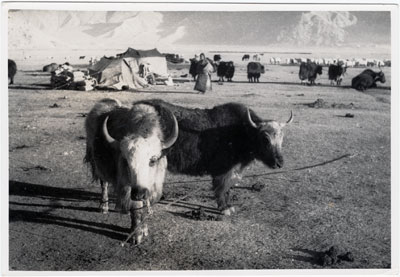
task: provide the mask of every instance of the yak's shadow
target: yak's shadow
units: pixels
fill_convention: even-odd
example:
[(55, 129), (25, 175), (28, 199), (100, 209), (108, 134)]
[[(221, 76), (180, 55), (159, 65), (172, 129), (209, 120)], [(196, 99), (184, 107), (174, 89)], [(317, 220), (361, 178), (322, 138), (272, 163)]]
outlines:
[(42, 224), (48, 224), (55, 225), (67, 228), (71, 228), (78, 229), (89, 232), (106, 236), (112, 239), (119, 240), (124, 240), (129, 232), (129, 228), (125, 228), (118, 226), (109, 224), (101, 223), (79, 219), (73, 218), (68, 218), (49, 214), (45, 212), (40, 212), (23, 210), (19, 210), (9, 209), (9, 222), (15, 222), (19, 221)]
[(9, 183), (9, 195), (21, 196), (26, 197), (34, 197), (44, 199), (54, 199), (64, 201), (100, 201), (100, 194), (92, 192), (81, 190), (66, 188), (55, 187), (29, 183), (10, 180)]
[[(99, 202), (100, 198), (100, 194), (81, 190), (54, 187), (15, 181), (9, 181), (10, 206), (9, 213), (9, 223), (19, 221), (43, 224), (50, 224), (68, 228), (74, 228), (106, 236), (113, 239), (119, 240), (123, 240), (129, 232), (129, 228), (122, 227), (112, 224), (108, 224), (80, 218), (71, 218), (55, 215), (49, 212), (67, 209), (82, 212), (88, 212), (99, 213), (99, 209), (92, 207), (82, 207), (78, 205), (64, 205), (58, 201), (75, 202)], [(13, 200), (11, 196), (18, 196), (31, 198), (22, 202)], [(33, 198), (43, 199), (51, 203), (35, 203)], [(44, 208), (50, 208), (39, 211), (32, 211), (33, 207)], [(77, 213), (83, 216), (85, 213)]]

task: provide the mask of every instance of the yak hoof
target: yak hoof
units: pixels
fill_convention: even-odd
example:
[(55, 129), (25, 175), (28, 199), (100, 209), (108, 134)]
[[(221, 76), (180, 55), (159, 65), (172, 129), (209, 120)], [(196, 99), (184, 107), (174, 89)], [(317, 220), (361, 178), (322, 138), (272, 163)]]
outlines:
[(225, 209), (222, 211), (223, 215), (228, 216), (233, 215), (231, 214), (235, 213), (235, 209), (234, 207), (230, 207), (226, 209)]
[(142, 240), (143, 242), (143, 234), (141, 233), (136, 235), (135, 234), (134, 241), (134, 245), (138, 245), (141, 244)]
[(148, 233), (148, 228), (147, 224), (144, 224), (143, 229), (143, 234), (146, 238), (148, 236), (149, 232)]
[(106, 202), (102, 202), (100, 205), (100, 209), (101, 213), (106, 214), (108, 214), (109, 210), (109, 208), (108, 201)]
[(133, 240), (134, 245), (138, 245), (142, 243), (143, 239), (149, 235), (149, 233), (147, 224), (143, 224), (143, 227), (139, 227), (137, 230)]
[(153, 214), (153, 210), (151, 206), (150, 200), (148, 199), (146, 199), (146, 203), (148, 214), (148, 215), (152, 215)]

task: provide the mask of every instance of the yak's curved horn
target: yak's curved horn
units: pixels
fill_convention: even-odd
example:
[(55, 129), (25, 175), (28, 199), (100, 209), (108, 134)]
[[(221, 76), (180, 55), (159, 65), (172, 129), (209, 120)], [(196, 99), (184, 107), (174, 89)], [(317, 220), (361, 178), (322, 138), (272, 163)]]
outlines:
[(290, 119), (289, 117), (289, 119), (286, 123), (286, 124), (290, 124), (293, 120), (293, 113), (291, 109)]
[(290, 124), (293, 120), (293, 112), (291, 111), (290, 117), (288, 121), (285, 123), (280, 123), (281, 128), (283, 128), (286, 124)]
[(252, 127), (257, 128), (258, 128), (257, 124), (252, 120), (251, 116), (250, 109), (247, 109), (247, 113), (248, 121)]
[(108, 131), (107, 124), (109, 116), (107, 116), (104, 121), (103, 124), (103, 134), (106, 141), (114, 148), (119, 148), (119, 142), (112, 137), (109, 133)]
[(178, 137), (179, 132), (179, 128), (177, 120), (175, 116), (169, 111), (172, 118), (174, 122), (173, 130), (172, 131), (171, 135), (166, 140), (162, 142), (162, 149), (166, 149), (172, 146), (176, 141)]

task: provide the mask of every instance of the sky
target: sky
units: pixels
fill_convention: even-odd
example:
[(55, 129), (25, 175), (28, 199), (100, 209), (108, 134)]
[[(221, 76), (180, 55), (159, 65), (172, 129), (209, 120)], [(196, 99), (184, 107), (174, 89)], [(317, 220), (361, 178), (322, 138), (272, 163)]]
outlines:
[(146, 48), (153, 47), (173, 47), (179, 45), (220, 45), (243, 46), (284, 47), (342, 47), (346, 46), (357, 47), (380, 45), (390, 46), (391, 33), (390, 18), (390, 12), (371, 12), (367, 11), (347, 12), (316, 12), (285, 11), (263, 12), (128, 12), (117, 12), (43, 11), (19, 10), (9, 12), (9, 48), (18, 49), (75, 48), (125, 48), (129, 46)]

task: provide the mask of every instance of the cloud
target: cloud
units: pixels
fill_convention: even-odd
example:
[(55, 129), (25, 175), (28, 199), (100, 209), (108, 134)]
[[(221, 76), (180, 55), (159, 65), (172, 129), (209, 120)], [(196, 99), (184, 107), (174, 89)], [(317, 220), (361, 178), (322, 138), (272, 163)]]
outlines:
[(10, 12), (9, 17), (9, 47), (16, 49), (64, 48), (88, 49), (97, 47), (121, 49), (128, 47), (140, 47), (144, 48), (155, 47), (159, 44), (166, 45), (171, 44), (184, 36), (186, 29), (182, 26), (170, 31), (170, 34), (162, 35), (160, 34), (163, 27), (163, 14), (159, 12), (105, 12), (99, 11), (95, 12), (73, 11), (36, 11), (24, 10)]
[(315, 11), (313, 12), (303, 13), (300, 20), (297, 25), (291, 27), (280, 32), (277, 38), (277, 42), (294, 44), (300, 46), (337, 46), (342, 45), (345, 41), (347, 33), (345, 29), (357, 23), (357, 17), (347, 11), (339, 12), (319, 12)]

